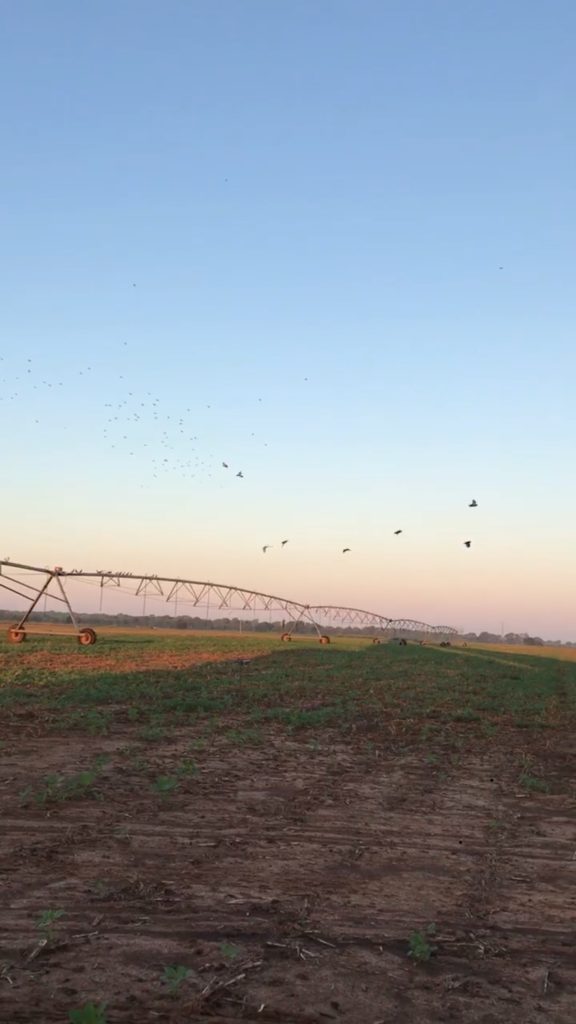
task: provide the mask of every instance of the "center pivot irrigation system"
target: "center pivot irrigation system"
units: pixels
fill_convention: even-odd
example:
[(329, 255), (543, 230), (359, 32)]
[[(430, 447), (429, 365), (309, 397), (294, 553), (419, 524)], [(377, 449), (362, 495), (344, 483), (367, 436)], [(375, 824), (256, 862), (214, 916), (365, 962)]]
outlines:
[[(244, 613), (281, 611), (289, 623), (281, 636), (282, 641), (290, 641), (299, 623), (304, 622), (313, 627), (321, 643), (330, 643), (330, 636), (322, 630), (320, 623), (330, 622), (331, 628), (346, 627), (371, 628), (378, 634), (372, 638), (374, 643), (380, 643), (381, 638), (412, 639), (433, 639), (446, 642), (448, 637), (457, 635), (457, 630), (449, 626), (435, 626), (409, 619), (396, 619), (361, 609), (327, 605), (315, 606), (234, 586), (177, 578), (106, 571), (87, 572), (82, 570), (32, 566), (0, 559), (0, 587), (29, 603), (21, 619), (8, 629), (9, 640), (14, 643), (23, 643), (29, 635), (74, 635), (82, 646), (94, 645), (98, 636), (91, 627), (81, 627), (74, 613), (66, 588), (75, 582), (96, 584), (100, 593), (100, 611), (102, 611), (104, 592), (108, 587), (142, 600), (145, 614), (147, 597), (159, 598), (167, 603), (173, 602), (176, 615), (179, 601), (195, 607), (206, 607), (209, 619), (210, 610), (237, 610)], [(72, 626), (67, 632), (43, 628), (43, 623), (34, 623), (32, 631), (25, 628), (43, 598), (54, 600), (64, 605)]]

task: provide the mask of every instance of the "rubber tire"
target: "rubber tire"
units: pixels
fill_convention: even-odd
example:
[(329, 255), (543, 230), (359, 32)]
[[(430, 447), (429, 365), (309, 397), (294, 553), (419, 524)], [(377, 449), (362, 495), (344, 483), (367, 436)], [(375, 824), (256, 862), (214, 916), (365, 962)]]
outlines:
[(78, 641), (81, 646), (87, 646), (92, 645), (96, 643), (97, 636), (94, 630), (88, 627), (81, 629), (78, 635)]
[(17, 644), (22, 643), (26, 641), (26, 632), (24, 629), (13, 626), (8, 629), (8, 638), (9, 642)]

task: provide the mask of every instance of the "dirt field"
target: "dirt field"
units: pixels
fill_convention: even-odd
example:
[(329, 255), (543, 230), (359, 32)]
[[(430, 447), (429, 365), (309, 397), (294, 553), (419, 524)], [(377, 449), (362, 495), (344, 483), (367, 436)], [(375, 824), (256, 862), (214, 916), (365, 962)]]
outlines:
[[(76, 1021), (80, 1024), (210, 1021), (381, 1024), (437, 1022), (574, 1024), (576, 993), (576, 838), (573, 736), (576, 717), (576, 665), (551, 659), (347, 643), (323, 648), (310, 642), (281, 646), (275, 637), (107, 637), (89, 650), (62, 640), (34, 641), (16, 648), (0, 643), (0, 1020), (17, 1024)], [(89, 1002), (104, 1012), (89, 1015)]]

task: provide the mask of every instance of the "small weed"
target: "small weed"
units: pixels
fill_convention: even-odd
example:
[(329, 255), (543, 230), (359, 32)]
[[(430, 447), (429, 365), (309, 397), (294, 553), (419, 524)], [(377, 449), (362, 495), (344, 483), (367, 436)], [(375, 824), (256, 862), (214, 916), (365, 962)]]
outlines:
[(131, 843), (131, 833), (128, 825), (119, 825), (112, 830), (112, 834), (118, 841), (126, 843)]
[(99, 768), (97, 765), (96, 770), (86, 770), (70, 776), (51, 774), (46, 776), (41, 787), (35, 791), (31, 786), (20, 792), (20, 801), (24, 806), (33, 802), (42, 806), (88, 796), (95, 797), (99, 796), (94, 786), (98, 778)]
[(156, 778), (154, 782), (153, 787), (157, 794), (164, 798), (173, 793), (179, 787), (179, 780), (176, 776), (161, 775)]
[(95, 895), (95, 899), (105, 899), (109, 895), (110, 891), (109, 887), (105, 881), (99, 879), (94, 882), (91, 888)]
[(162, 725), (151, 723), (140, 730), (138, 734), (140, 739), (149, 742), (157, 742), (165, 738), (166, 734), (166, 730)]
[(226, 733), (225, 737), (229, 742), (240, 746), (259, 745), (263, 742), (263, 738), (259, 729), (253, 728), (247, 728), (242, 730), (231, 730)]
[(169, 991), (171, 995), (176, 995), (181, 985), (189, 976), (191, 972), (188, 968), (182, 965), (170, 965), (165, 968), (161, 979), (167, 984)]
[(221, 955), (227, 960), (231, 961), (237, 958), (242, 952), (241, 948), (230, 943), (226, 942), (222, 942), (219, 948)]
[(497, 726), (493, 723), (484, 721), (482, 724), (482, 731), (484, 735), (488, 738), (492, 737), (496, 734), (497, 730)]
[(549, 793), (550, 787), (546, 780), (537, 777), (528, 773), (523, 772), (519, 778), (520, 785), (525, 789), (531, 792), (536, 792)]
[(91, 1003), (86, 1003), (80, 1008), (70, 1011), (68, 1016), (70, 1024), (107, 1024), (106, 1004), (102, 1003), (98, 1005)]
[(282, 707), (272, 708), (267, 711), (265, 717), (284, 724), (290, 732), (302, 729), (320, 727), (324, 725), (332, 725), (346, 713), (344, 707), (330, 706), (311, 709), (288, 708)]
[(193, 777), (199, 774), (199, 768), (193, 760), (185, 759), (176, 768), (176, 775), (179, 777)]
[(131, 750), (129, 756), (130, 766), (132, 770), (139, 773), (147, 771), (149, 767), (148, 763), (142, 755), (140, 748), (136, 747)]
[(471, 722), (480, 720), (480, 715), (471, 709), (464, 708), (459, 710), (452, 714), (451, 719), (456, 722)]
[(42, 912), (37, 920), (36, 927), (38, 931), (42, 932), (49, 943), (52, 943), (54, 936), (54, 926), (59, 919), (65, 914), (64, 910), (60, 909), (56, 910), (47, 910)]
[(74, 728), (77, 728), (91, 735), (107, 735), (113, 714), (90, 709), (86, 711), (81, 711), (71, 714), (68, 720), (68, 725)]
[(144, 739), (150, 743), (157, 743), (166, 736), (166, 730), (164, 726), (164, 720), (162, 715), (151, 719), (148, 725), (143, 725), (141, 729), (138, 732), (138, 739)]
[(530, 792), (540, 792), (547, 793), (551, 790), (549, 784), (543, 779), (536, 774), (537, 770), (537, 766), (532, 755), (528, 754), (524, 754), (520, 760), (520, 767), (521, 769), (518, 781), (520, 786)]
[(425, 962), (431, 959), (431, 958), (438, 948), (429, 942), (429, 939), (435, 935), (437, 927), (433, 924), (429, 924), (424, 931), (415, 931), (410, 935), (409, 942), (409, 950), (408, 955), (418, 962)]

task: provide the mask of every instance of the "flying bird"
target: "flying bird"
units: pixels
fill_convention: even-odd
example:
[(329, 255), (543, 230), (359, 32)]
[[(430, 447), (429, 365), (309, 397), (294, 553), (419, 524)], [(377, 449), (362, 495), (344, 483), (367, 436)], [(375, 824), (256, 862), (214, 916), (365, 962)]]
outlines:
[(289, 542), (288, 539), (286, 539), (281, 541), (281, 546), (283, 547)]
[(225, 468), (229, 468), (229, 466), (226, 462), (222, 462), (222, 467)]
[(265, 554), (267, 551), (272, 545), (264, 545), (262, 548), (262, 552)]
[(394, 531), (394, 535), (398, 535), (402, 533), (403, 532), (402, 529), (397, 529), (399, 530)]
[(478, 503), (477, 503), (476, 499), (472, 499), (472, 501), (470, 502), (468, 507), (473, 508), (478, 507)]
[(243, 478), (243, 473), (244, 472), (240, 471), (236, 474), (236, 477), (241, 478)]
[(346, 553), (351, 551), (351, 549), (347, 547), (343, 549), (342, 548), (342, 553)]
[(471, 542), (472, 541), (468, 540), (464, 542), (464, 546), (465, 546), (468, 548), (472, 547), (471, 546)]

